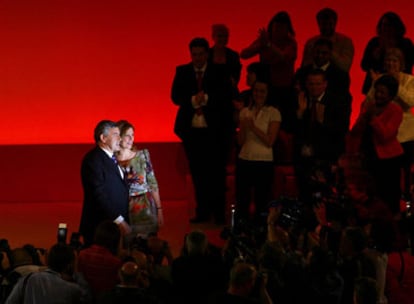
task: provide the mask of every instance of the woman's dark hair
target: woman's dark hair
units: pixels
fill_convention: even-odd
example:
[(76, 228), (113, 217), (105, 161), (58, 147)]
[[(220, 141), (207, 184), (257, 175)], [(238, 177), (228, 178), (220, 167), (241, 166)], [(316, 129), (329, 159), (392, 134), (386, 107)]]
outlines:
[[(271, 86), (267, 78), (257, 77), (255, 82), (252, 87), (252, 91), (254, 91), (254, 87), (255, 87), (257, 83), (261, 83), (266, 84), (267, 88), (267, 95), (266, 100), (264, 104), (267, 105), (268, 105), (272, 95), (271, 92)], [(250, 107), (253, 107), (256, 103), (253, 97), (253, 101)]]
[(399, 15), (394, 12), (390, 11), (385, 13), (384, 13), (379, 20), (377, 24), (376, 31), (377, 29), (377, 35), (380, 35), (381, 31), (382, 23), (383, 22), (385, 18), (395, 30), (396, 32), (397, 38), (401, 38), (405, 35), (406, 31), (406, 28), (402, 20)]
[(388, 89), (390, 97), (394, 98), (397, 95), (398, 91), (399, 84), (397, 80), (393, 76), (389, 75), (382, 75), (376, 80), (374, 85), (375, 89), (378, 85), (382, 85), (384, 86)]
[(272, 34), (272, 27), (273, 23), (277, 23), (286, 24), (288, 27), (288, 32), (293, 36), (295, 36), (295, 31), (294, 31), (290, 16), (289, 15), (286, 11), (280, 11), (272, 17), (272, 18), (268, 24), (267, 31), (271, 38)]

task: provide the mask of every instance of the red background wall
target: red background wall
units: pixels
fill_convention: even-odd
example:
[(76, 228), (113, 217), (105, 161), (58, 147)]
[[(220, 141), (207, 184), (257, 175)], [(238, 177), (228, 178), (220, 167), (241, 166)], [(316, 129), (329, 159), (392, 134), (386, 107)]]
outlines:
[[(316, 0), (265, 1), (215, 0), (200, 2), (192, 0), (154, 0), (150, 1), (124, 0), (0, 0), (0, 169), (0, 202), (15, 202), (82, 201), (79, 167), (83, 155), (92, 145), (92, 131), (98, 120), (105, 119), (127, 119), (136, 125), (136, 140), (150, 150), (163, 199), (182, 199), (188, 196), (188, 184), (185, 177), (186, 167), (181, 147), (172, 131), (176, 109), (170, 100), (170, 88), (176, 65), (189, 61), (188, 43), (194, 36), (204, 36), (210, 40), (211, 23), (226, 23), (230, 29), (230, 47), (239, 51), (256, 38), (259, 27), (265, 27), (272, 16), (279, 10), (286, 10), (290, 13), (295, 30), (299, 48), (298, 66), (301, 61), (303, 46), (307, 38), (317, 33), (315, 14), (321, 7), (330, 6), (339, 13), (338, 30), (352, 37), (355, 45), (355, 55), (351, 73), (354, 106), (353, 119), (357, 114), (362, 97), (359, 93), (364, 75), (359, 66), (363, 50), (368, 40), (374, 35), (378, 19), (387, 9), (399, 13), (406, 24), (408, 37), (413, 37), (414, 11), (410, 0), (382, 0), (372, 1), (338, 0), (334, 1)], [(244, 70), (240, 88), (244, 88)], [(257, 58), (242, 62), (244, 66)]]
[[(189, 59), (187, 44), (193, 36), (204, 36), (210, 40), (210, 26), (214, 23), (226, 23), (231, 29), (229, 46), (239, 51), (255, 38), (259, 27), (266, 26), (270, 18), (279, 10), (286, 10), (290, 13), (297, 36), (299, 47), (299, 65), (305, 39), (318, 32), (314, 16), (321, 7), (329, 6), (337, 10), (339, 17), (337, 29), (353, 38), (356, 51), (351, 74), (354, 99), (354, 119), (361, 99), (360, 90), (363, 74), (358, 66), (366, 43), (375, 33), (375, 26), (380, 16), (387, 10), (398, 12), (406, 24), (408, 37), (413, 37), (414, 11), (410, 0), (387, 0), (367, 1), (346, 0), (326, 1), (322, 0), (260, 1), (213, 0), (201, 2), (190, 0), (155, 0), (149, 1), (119, 0), (1, 0), (0, 5), (0, 92), (1, 129), (0, 145), (82, 143), (92, 143), (92, 130), (97, 121), (104, 118), (115, 119), (126, 118), (137, 126), (137, 140), (143, 142), (173, 142), (177, 141), (172, 129), (176, 109), (168, 98), (176, 64), (186, 63)], [(243, 61), (244, 67), (251, 61)]]

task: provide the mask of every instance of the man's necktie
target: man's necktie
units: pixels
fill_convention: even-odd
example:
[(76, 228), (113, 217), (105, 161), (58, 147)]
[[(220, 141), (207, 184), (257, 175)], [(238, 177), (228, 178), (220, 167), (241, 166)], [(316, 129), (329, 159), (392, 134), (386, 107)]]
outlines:
[(199, 70), (200, 71), (196, 71), (196, 76), (197, 82), (198, 92), (202, 91), (203, 74), (203, 71)]
[[(202, 86), (203, 78), (203, 71), (199, 70), (197, 71), (196, 72), (196, 77), (197, 81), (198, 91), (199, 92), (203, 90)], [(197, 116), (198, 115), (202, 115), (203, 113), (202, 108), (200, 107), (195, 110)]]
[(314, 123), (317, 119), (317, 104), (318, 100), (316, 98), (312, 98), (314, 99), (311, 99), (311, 122)]
[(126, 178), (126, 174), (125, 173), (121, 168), (119, 165), (119, 164), (115, 155), (114, 153), (111, 157), (112, 160), (116, 166), (119, 172), (119, 173), (124, 180)]

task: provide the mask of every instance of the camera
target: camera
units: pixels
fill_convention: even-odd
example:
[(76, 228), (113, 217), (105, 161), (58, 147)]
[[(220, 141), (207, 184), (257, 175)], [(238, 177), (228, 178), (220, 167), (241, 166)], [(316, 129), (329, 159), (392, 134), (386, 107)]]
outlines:
[(57, 242), (62, 244), (66, 244), (67, 234), (67, 224), (65, 223), (59, 223), (58, 227), (57, 238)]
[(276, 223), (281, 227), (286, 230), (294, 226), (298, 226), (303, 224), (303, 203), (297, 199), (288, 197), (281, 196), (279, 199), (271, 201), (268, 207), (271, 208), (279, 208), (281, 209), (279, 217)]

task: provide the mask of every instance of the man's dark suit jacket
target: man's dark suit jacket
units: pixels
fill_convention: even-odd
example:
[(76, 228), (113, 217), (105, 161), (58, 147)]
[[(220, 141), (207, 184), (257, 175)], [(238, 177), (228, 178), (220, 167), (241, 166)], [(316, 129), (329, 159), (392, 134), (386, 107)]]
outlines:
[[(334, 64), (330, 63), (325, 72), (327, 81), (328, 82), (328, 86), (327, 90), (334, 93), (339, 95), (343, 95), (344, 97), (349, 98), (350, 102), (352, 98), (350, 92), (350, 78), (349, 73), (342, 70)], [(306, 66), (299, 68), (296, 72), (295, 78), (299, 80), (302, 89), (304, 90), (306, 89), (305, 84), (307, 74), (311, 71), (315, 69), (312, 63)]]
[(86, 246), (92, 243), (95, 230), (99, 223), (105, 220), (114, 220), (121, 214), (127, 222), (128, 220), (128, 208), (129, 196), (127, 184), (122, 178), (118, 168), (110, 157), (100, 148), (97, 146), (87, 153), (82, 161), (81, 170), (81, 176), (84, 195), (83, 207), (79, 231), (83, 236)]
[[(207, 105), (202, 107), (205, 119), (209, 129), (213, 132), (222, 132), (225, 130), (230, 131), (232, 124), (232, 115), (233, 107), (231, 102), (232, 94), (232, 88), (228, 71), (223, 65), (208, 64), (203, 77), (203, 90), (208, 96), (208, 101)], [(171, 92), (171, 96), (173, 103), (179, 107), (176, 117), (174, 129), (175, 134), (182, 140), (188, 139), (188, 134), (192, 127), (192, 120), (195, 113), (191, 100), (193, 95), (197, 95), (198, 89), (197, 82), (194, 68), (192, 63), (177, 66)]]
[(300, 153), (301, 148), (304, 144), (308, 144), (312, 146), (314, 150), (314, 155), (316, 158), (321, 160), (336, 161), (339, 156), (345, 151), (345, 136), (348, 130), (349, 120), (349, 109), (345, 96), (334, 94), (327, 90), (321, 101), (321, 103), (325, 105), (324, 116), (324, 120), (322, 124), (317, 122), (311, 123), (311, 108), (310, 101), (308, 101), (308, 107), (305, 111), (302, 119), (297, 119), (295, 138), (295, 148), (297, 153)]

